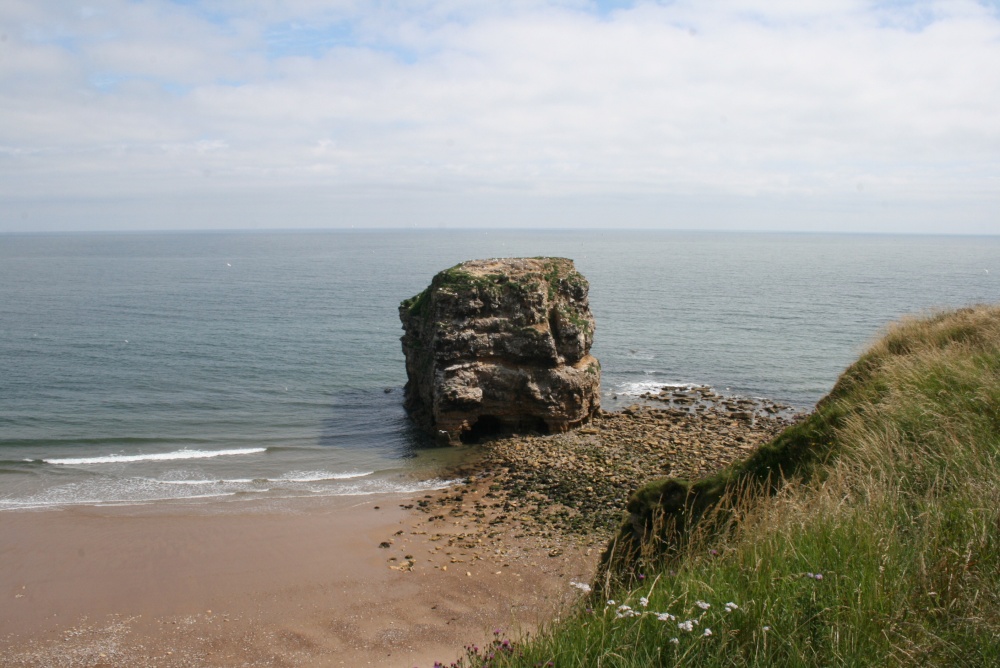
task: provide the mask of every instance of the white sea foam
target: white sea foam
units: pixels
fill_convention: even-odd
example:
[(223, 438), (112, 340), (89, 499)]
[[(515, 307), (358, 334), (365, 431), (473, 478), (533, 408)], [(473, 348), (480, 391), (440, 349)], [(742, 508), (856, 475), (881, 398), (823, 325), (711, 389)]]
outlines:
[(663, 381), (637, 381), (635, 382), (627, 382), (617, 385), (615, 389), (616, 394), (627, 396), (641, 396), (642, 394), (649, 393), (657, 394), (662, 388), (679, 389), (689, 389), (700, 386), (693, 383), (686, 383)]
[(241, 448), (237, 449), (217, 450), (209, 451), (184, 449), (179, 451), (133, 455), (112, 455), (92, 457), (42, 459), (46, 463), (57, 465), (86, 465), (116, 463), (132, 463), (148, 461), (162, 461), (213, 458), (223, 456), (231, 456), (255, 454), (265, 452), (267, 448)]
[(192, 494), (186, 490), (162, 486), (149, 479), (137, 478), (112, 479), (103, 478), (64, 484), (53, 487), (19, 498), (8, 498), (0, 500), (0, 510), (25, 509), (33, 509), (80, 505), (126, 505), (180, 499), (203, 499), (236, 495), (239, 490), (224, 488)]
[(152, 479), (152, 482), (171, 485), (190, 485), (194, 486), (211, 485), (239, 485), (273, 483), (307, 483), (337, 480), (345, 480), (369, 476), (373, 474), (373, 471), (340, 472), (318, 471), (293, 471), (276, 478), (259, 478), (253, 479), (249, 478), (227, 479), (184, 479), (180, 480), (158, 479)]
[(375, 494), (387, 494), (394, 493), (403, 494), (444, 489), (462, 483), (461, 479), (444, 480), (440, 479), (414, 481), (410, 483), (401, 483), (384, 480), (375, 480), (365, 483), (349, 485), (337, 488), (333, 495), (340, 496), (353, 496)]
[(268, 480), (271, 482), (291, 482), (298, 483), (319, 482), (329, 480), (344, 480), (365, 477), (373, 475), (373, 471), (330, 472), (330, 471), (294, 471), (285, 474), (278, 478)]
[(30, 510), (53, 509), (62, 507), (78, 505), (101, 506), (122, 506), (143, 505), (149, 503), (161, 501), (188, 500), (201, 500), (215, 498), (235, 496), (237, 492), (228, 492), (223, 492), (193, 495), (186, 495), (182, 497), (173, 496), (151, 497), (132, 499), (89, 499), (85, 498), (73, 500), (57, 499), (49, 499), (41, 497), (29, 497), (22, 499), (6, 499), (0, 500), (0, 511), (7, 510)]
[(363, 479), (370, 473), (354, 472), (327, 475), (321, 479), (302, 482), (286, 479), (163, 480), (150, 478), (105, 478), (64, 484), (18, 498), (0, 499), (0, 511), (39, 509), (84, 505), (141, 505), (153, 502), (173, 501), (180, 502), (205, 500), (220, 497), (289, 499), (298, 497), (357, 496), (384, 494), (409, 494), (447, 488), (460, 483), (460, 480), (389, 480), (377, 477)]
[(150, 482), (168, 485), (199, 486), (214, 485), (238, 485), (253, 484), (254, 479), (247, 478), (243, 479), (208, 479), (186, 480), (172, 480), (150, 479)]

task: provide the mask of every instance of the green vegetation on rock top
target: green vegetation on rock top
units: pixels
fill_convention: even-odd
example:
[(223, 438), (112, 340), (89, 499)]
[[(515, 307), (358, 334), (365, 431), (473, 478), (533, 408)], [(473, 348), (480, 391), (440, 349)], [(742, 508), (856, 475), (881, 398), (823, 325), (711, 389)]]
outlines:
[[(538, 271), (506, 271), (502, 269), (484, 273), (470, 270), (469, 265), (478, 261), (463, 262), (441, 271), (434, 276), (429, 287), (417, 295), (403, 301), (400, 306), (415, 316), (425, 316), (434, 292), (443, 290), (455, 293), (475, 292), (498, 295), (504, 288), (532, 292), (539, 290), (541, 279), (547, 283), (546, 292), (550, 300), (554, 299), (563, 284), (573, 287), (587, 286), (586, 279), (574, 269), (573, 261), (567, 258), (547, 257), (526, 258), (542, 264)], [(569, 316), (578, 327), (586, 326), (579, 317)]]

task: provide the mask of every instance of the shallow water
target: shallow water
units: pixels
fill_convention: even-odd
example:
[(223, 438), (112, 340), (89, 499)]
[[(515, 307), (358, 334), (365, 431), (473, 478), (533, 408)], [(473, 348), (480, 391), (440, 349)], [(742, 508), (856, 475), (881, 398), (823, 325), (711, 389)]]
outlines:
[(401, 406), (405, 371), (399, 344), (398, 303), (425, 288), (434, 273), (468, 258), (555, 255), (571, 257), (591, 284), (591, 303), (598, 325), (593, 353), (602, 361), (605, 407), (613, 407), (661, 384), (707, 384), (726, 394), (767, 397), (805, 409), (816, 402), (884, 324), (906, 313), (998, 300), (1000, 238), (979, 238), (587, 231), (517, 232), (429, 231), (39, 235), (0, 237), (0, 509), (48, 507), (76, 503), (133, 503), (164, 499), (218, 499), (337, 495), (425, 489), (446, 484), (436, 475), (456, 453), (421, 448), (425, 440), (410, 427)]

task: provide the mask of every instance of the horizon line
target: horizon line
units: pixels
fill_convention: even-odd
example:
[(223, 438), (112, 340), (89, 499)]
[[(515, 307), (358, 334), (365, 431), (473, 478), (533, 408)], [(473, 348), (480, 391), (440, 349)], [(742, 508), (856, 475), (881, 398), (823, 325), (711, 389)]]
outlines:
[(881, 231), (805, 230), (714, 228), (709, 229), (693, 228), (607, 227), (445, 227), (416, 226), (349, 227), (262, 228), (220, 228), (198, 229), (194, 228), (55, 230), (0, 230), (0, 236), (37, 236), (134, 235), (207, 234), (264, 234), (287, 233), (299, 234), (318, 233), (368, 233), (401, 232), (432, 233), (451, 232), (472, 233), (507, 232), (569, 233), (588, 232), (626, 232), (706, 234), (740, 234), (824, 236), (904, 237), (963, 237), (967, 238), (984, 237), (989, 238), (1000, 237), (1000, 232), (992, 234), (983, 232), (915, 232)]

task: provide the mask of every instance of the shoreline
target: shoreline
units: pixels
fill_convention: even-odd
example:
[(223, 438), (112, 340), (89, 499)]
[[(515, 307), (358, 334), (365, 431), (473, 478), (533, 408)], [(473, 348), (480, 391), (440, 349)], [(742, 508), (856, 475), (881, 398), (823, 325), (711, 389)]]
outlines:
[(144, 666), (170, 668), (189, 666), (427, 666), (456, 660), (465, 644), (490, 642), (494, 629), (513, 639), (552, 618), (582, 595), (569, 582), (591, 582), (607, 538), (621, 518), (626, 496), (643, 482), (665, 476), (695, 476), (721, 467), (744, 455), (789, 423), (772, 404), (726, 406), (722, 398), (650, 395), (617, 413), (600, 412), (586, 427), (565, 434), (503, 438), (484, 444), (476, 457), (452, 470), (466, 482), (447, 489), (425, 493), (287, 500), (283, 503), (248, 503), (213, 512), (211, 504), (162, 503), (138, 506), (88, 506), (42, 511), (0, 512), (0, 598), (0, 652), (9, 666)]

